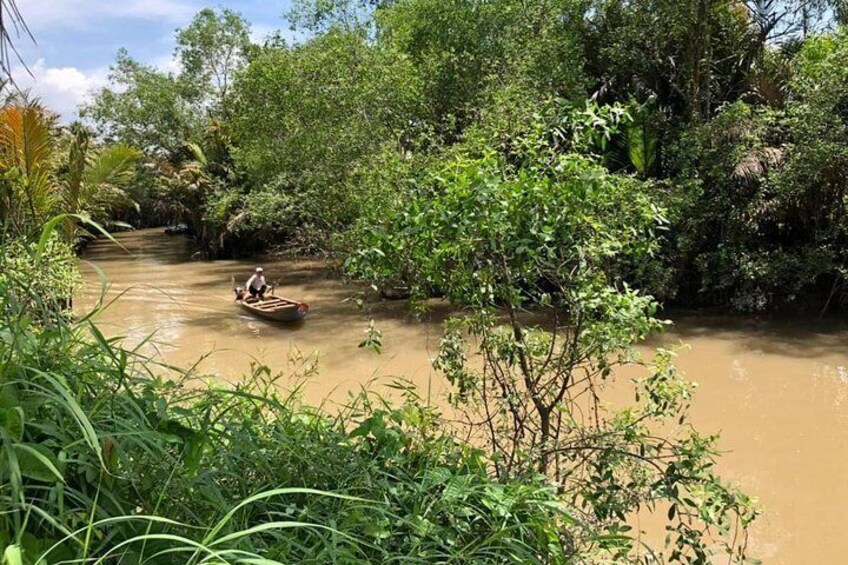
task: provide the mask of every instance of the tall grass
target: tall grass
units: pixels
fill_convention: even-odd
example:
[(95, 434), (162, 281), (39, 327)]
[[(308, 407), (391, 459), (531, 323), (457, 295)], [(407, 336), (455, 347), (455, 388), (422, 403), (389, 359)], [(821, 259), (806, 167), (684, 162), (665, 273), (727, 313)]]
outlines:
[(29, 284), (32, 275), (20, 271), (24, 263), (36, 270), (53, 262), (51, 245), (19, 245), (18, 256), (0, 252), (0, 522), (0, 553), (7, 564), (101, 563), (150, 564), (446, 562), (469, 563), (565, 562), (570, 555), (569, 518), (553, 491), (542, 482), (500, 483), (489, 477), (483, 456), (445, 433), (438, 415), (408, 391), (405, 400), (394, 405), (370, 394), (355, 395), (345, 409), (330, 415), (302, 404), (297, 393), (284, 392), (268, 368), (258, 367), (238, 385), (214, 386), (183, 378), (159, 378), (156, 366), (102, 334), (87, 316), (73, 321), (53, 297)]

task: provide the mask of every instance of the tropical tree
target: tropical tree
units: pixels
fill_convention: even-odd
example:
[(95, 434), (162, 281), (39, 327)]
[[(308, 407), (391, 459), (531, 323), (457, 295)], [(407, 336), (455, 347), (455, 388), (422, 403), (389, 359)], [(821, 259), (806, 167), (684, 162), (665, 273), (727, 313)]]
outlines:
[(813, 38), (804, 45), (796, 59), (791, 89), (794, 95), (787, 104), (787, 126), (789, 141), (783, 149), (787, 155), (785, 168), (776, 182), (787, 211), (788, 225), (805, 252), (799, 254), (806, 264), (815, 266), (805, 273), (801, 271), (801, 285), (809, 288), (823, 282), (831, 287), (822, 311), (827, 309), (838, 291), (843, 305), (848, 304), (846, 285), (848, 278), (848, 218), (846, 214), (848, 207), (848, 70), (844, 62), (848, 56), (848, 28), (843, 26), (831, 34)]
[(206, 9), (199, 12), (189, 26), (177, 31), (175, 55), (181, 64), (178, 73), (165, 72), (136, 60), (124, 49), (119, 50), (115, 64), (110, 69), (109, 84), (96, 93), (92, 100), (81, 107), (80, 116), (93, 123), (98, 133), (110, 139), (141, 148), (149, 157), (170, 160), (176, 167), (185, 156), (185, 143), (201, 141), (209, 112), (216, 118), (229, 112), (227, 104), (235, 74), (245, 65), (251, 48), (249, 24), (237, 13), (226, 9), (219, 11)]
[(372, 32), (373, 18), (373, 11), (379, 7), (392, 4), (394, 0), (293, 0), (292, 7), (285, 16), (295, 29), (305, 30), (314, 33), (326, 32), (332, 29), (339, 29), (349, 32)]
[(225, 116), (229, 115), (228, 99), (235, 74), (245, 66), (252, 44), (250, 38), (250, 26), (240, 14), (228, 9), (215, 10), (207, 8), (198, 12), (189, 26), (178, 31), (176, 37), (177, 45), (175, 53), (182, 65), (182, 75), (192, 84), (202, 89), (202, 94), (211, 97), (213, 111)]
[(166, 73), (136, 61), (123, 49), (118, 52), (116, 63), (111, 67), (108, 85), (95, 94), (91, 100), (80, 108), (80, 116), (93, 124), (97, 133), (109, 140), (130, 145), (140, 149), (148, 156), (178, 163), (182, 157), (185, 142), (198, 136), (202, 128), (202, 88), (191, 76)]
[[(56, 116), (36, 104), (19, 101), (4, 106), (0, 112), (0, 173), (2, 177), (2, 192), (0, 196), (0, 213), (5, 224), (14, 234), (31, 235), (52, 216), (63, 214), (86, 215), (102, 221), (107, 220), (112, 207), (118, 205), (126, 205), (128, 200), (123, 188), (133, 177), (140, 154), (138, 150), (122, 145), (93, 146), (91, 134), (79, 125), (72, 126), (64, 136), (56, 125)], [(76, 226), (69, 220), (65, 234), (71, 241), (77, 235)]]
[(653, 0), (645, 2), (627, 2), (619, 0), (597, 0), (587, 19), (585, 51), (587, 59), (587, 72), (597, 81), (593, 88), (607, 101), (624, 101), (633, 96), (640, 103), (652, 98), (661, 112), (673, 116), (675, 121), (703, 121), (709, 119), (723, 102), (735, 100), (745, 92), (747, 71), (762, 48), (751, 30), (749, 14), (738, 3), (731, 0)]
[(55, 161), (55, 149), (53, 135), (57, 117), (40, 106), (21, 102), (4, 106), (0, 111), (0, 171), (2, 175), (2, 192), (0, 196), (0, 213), (6, 227), (19, 234), (31, 233), (54, 210), (57, 200), (54, 171)]
[(446, 141), (458, 141), (463, 133), (481, 114), (498, 112), (504, 101), (504, 91), (515, 93), (515, 98), (523, 99), (527, 108), (532, 108), (541, 101), (554, 96), (569, 99), (583, 98), (584, 92), (583, 62), (578, 30), (583, 17), (584, 3), (573, 0), (534, 0), (518, 3), (507, 0), (484, 1), (478, 0), (404, 0), (385, 4), (375, 15), (380, 41), (412, 60), (420, 77), (430, 119)]
[(301, 46), (267, 49), (255, 59), (240, 77), (236, 89), (239, 103), (233, 121), (238, 146), (234, 151), (238, 173), (245, 178), (249, 194), (233, 228), (259, 234), (266, 241), (281, 240), (306, 230), (320, 237), (342, 229), (358, 217), (360, 206), (370, 204), (358, 186), (347, 184), (356, 171), (386, 147), (398, 152), (402, 150), (422, 111), (419, 80), (408, 58), (391, 50), (372, 45), (357, 33), (332, 31)]
[(759, 41), (763, 46), (768, 43), (783, 42), (799, 36), (804, 37), (810, 34), (820, 31), (827, 26), (832, 16), (828, 11), (834, 9), (839, 10), (839, 1), (827, 0), (743, 0), (742, 4), (750, 15), (751, 21), (756, 30)]
[[(654, 362), (642, 363), (632, 348), (663, 324), (654, 317), (657, 306), (651, 297), (629, 285), (635, 265), (648, 262), (659, 247), (658, 233), (666, 221), (656, 198), (662, 187), (608, 172), (590, 157), (552, 151), (550, 132), (540, 128), (539, 137), (527, 137), (516, 152), (506, 157), (490, 150), (481, 158), (455, 157), (408, 182), (413, 187), (396, 207), (361, 225), (360, 246), (347, 262), (349, 273), (376, 283), (402, 280), (419, 299), (438, 293), (464, 308), (461, 315), (449, 320), (435, 364), (453, 386), (452, 400), (467, 419), (469, 435), (487, 448), (495, 474), (504, 479), (542, 474), (548, 477), (569, 506), (582, 509), (579, 520), (593, 532), (584, 537), (591, 549), (612, 562), (627, 562), (637, 548), (626, 533), (626, 516), (657, 505), (668, 505), (669, 561), (687, 563), (708, 563), (714, 532), (734, 563), (746, 561), (745, 539), (721, 533), (747, 527), (756, 514), (745, 495), (719, 480), (714, 471), (715, 439), (685, 428), (658, 437), (653, 431), (667, 422), (685, 423), (693, 387), (676, 376), (669, 352), (659, 352)], [(619, 412), (604, 409), (604, 386), (625, 366), (640, 367), (648, 374), (637, 383), (636, 403)]]
[(167, 163), (161, 163), (155, 195), (155, 208), (157, 213), (175, 223), (185, 223), (192, 233), (200, 235), (206, 202), (210, 199), (217, 185), (216, 178), (209, 172), (209, 162), (203, 148), (198, 144), (190, 142), (184, 147), (190, 157), (183, 160), (177, 168)]
[[(58, 170), (57, 179), (59, 188), (57, 205), (60, 212), (66, 214), (85, 215), (105, 224), (113, 217), (120, 207), (136, 207), (123, 188), (132, 180), (136, 173), (136, 166), (141, 156), (140, 150), (121, 144), (113, 144), (100, 147), (94, 146), (91, 133), (79, 124), (74, 124), (70, 129), (65, 159)], [(70, 226), (67, 233), (70, 238), (74, 237), (75, 226)]]

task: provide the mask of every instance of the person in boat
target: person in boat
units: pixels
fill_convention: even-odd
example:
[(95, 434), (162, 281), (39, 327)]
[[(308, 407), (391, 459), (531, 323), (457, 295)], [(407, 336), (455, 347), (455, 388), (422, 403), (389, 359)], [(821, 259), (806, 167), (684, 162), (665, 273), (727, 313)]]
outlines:
[(249, 278), (246, 284), (246, 287), (251, 297), (261, 299), (259, 300), (264, 300), (266, 291), (268, 289), (264, 275), (263, 267), (257, 267), (254, 274)]

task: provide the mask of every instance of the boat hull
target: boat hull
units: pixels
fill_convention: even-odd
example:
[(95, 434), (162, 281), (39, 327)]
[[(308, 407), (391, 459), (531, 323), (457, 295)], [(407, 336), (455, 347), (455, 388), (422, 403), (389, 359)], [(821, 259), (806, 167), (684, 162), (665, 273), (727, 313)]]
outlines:
[(309, 308), (307, 304), (300, 302), (283, 298), (275, 297), (270, 297), (263, 300), (258, 300), (254, 301), (250, 299), (239, 301), (239, 305), (243, 310), (263, 319), (276, 322), (284, 322), (288, 323), (303, 320), (308, 314)]

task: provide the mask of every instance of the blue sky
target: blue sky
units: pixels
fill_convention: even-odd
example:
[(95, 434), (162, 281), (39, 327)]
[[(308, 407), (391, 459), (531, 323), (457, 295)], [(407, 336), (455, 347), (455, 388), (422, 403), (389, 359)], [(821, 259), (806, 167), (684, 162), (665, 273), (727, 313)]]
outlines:
[(290, 8), (291, 0), (232, 0), (228, 1), (178, 0), (18, 0), (18, 6), (37, 40), (34, 46), (27, 37), (18, 39), (17, 44), (34, 77), (30, 77), (22, 68), (15, 69), (15, 81), (37, 94), (46, 105), (59, 112), (66, 121), (74, 118), (76, 106), (93, 90), (105, 84), (108, 71), (118, 49), (124, 46), (137, 59), (165, 70), (173, 70), (174, 30), (186, 25), (197, 11), (204, 7), (227, 7), (242, 13), (252, 25), (254, 37), (258, 40), (274, 30), (289, 30), (283, 16)]

